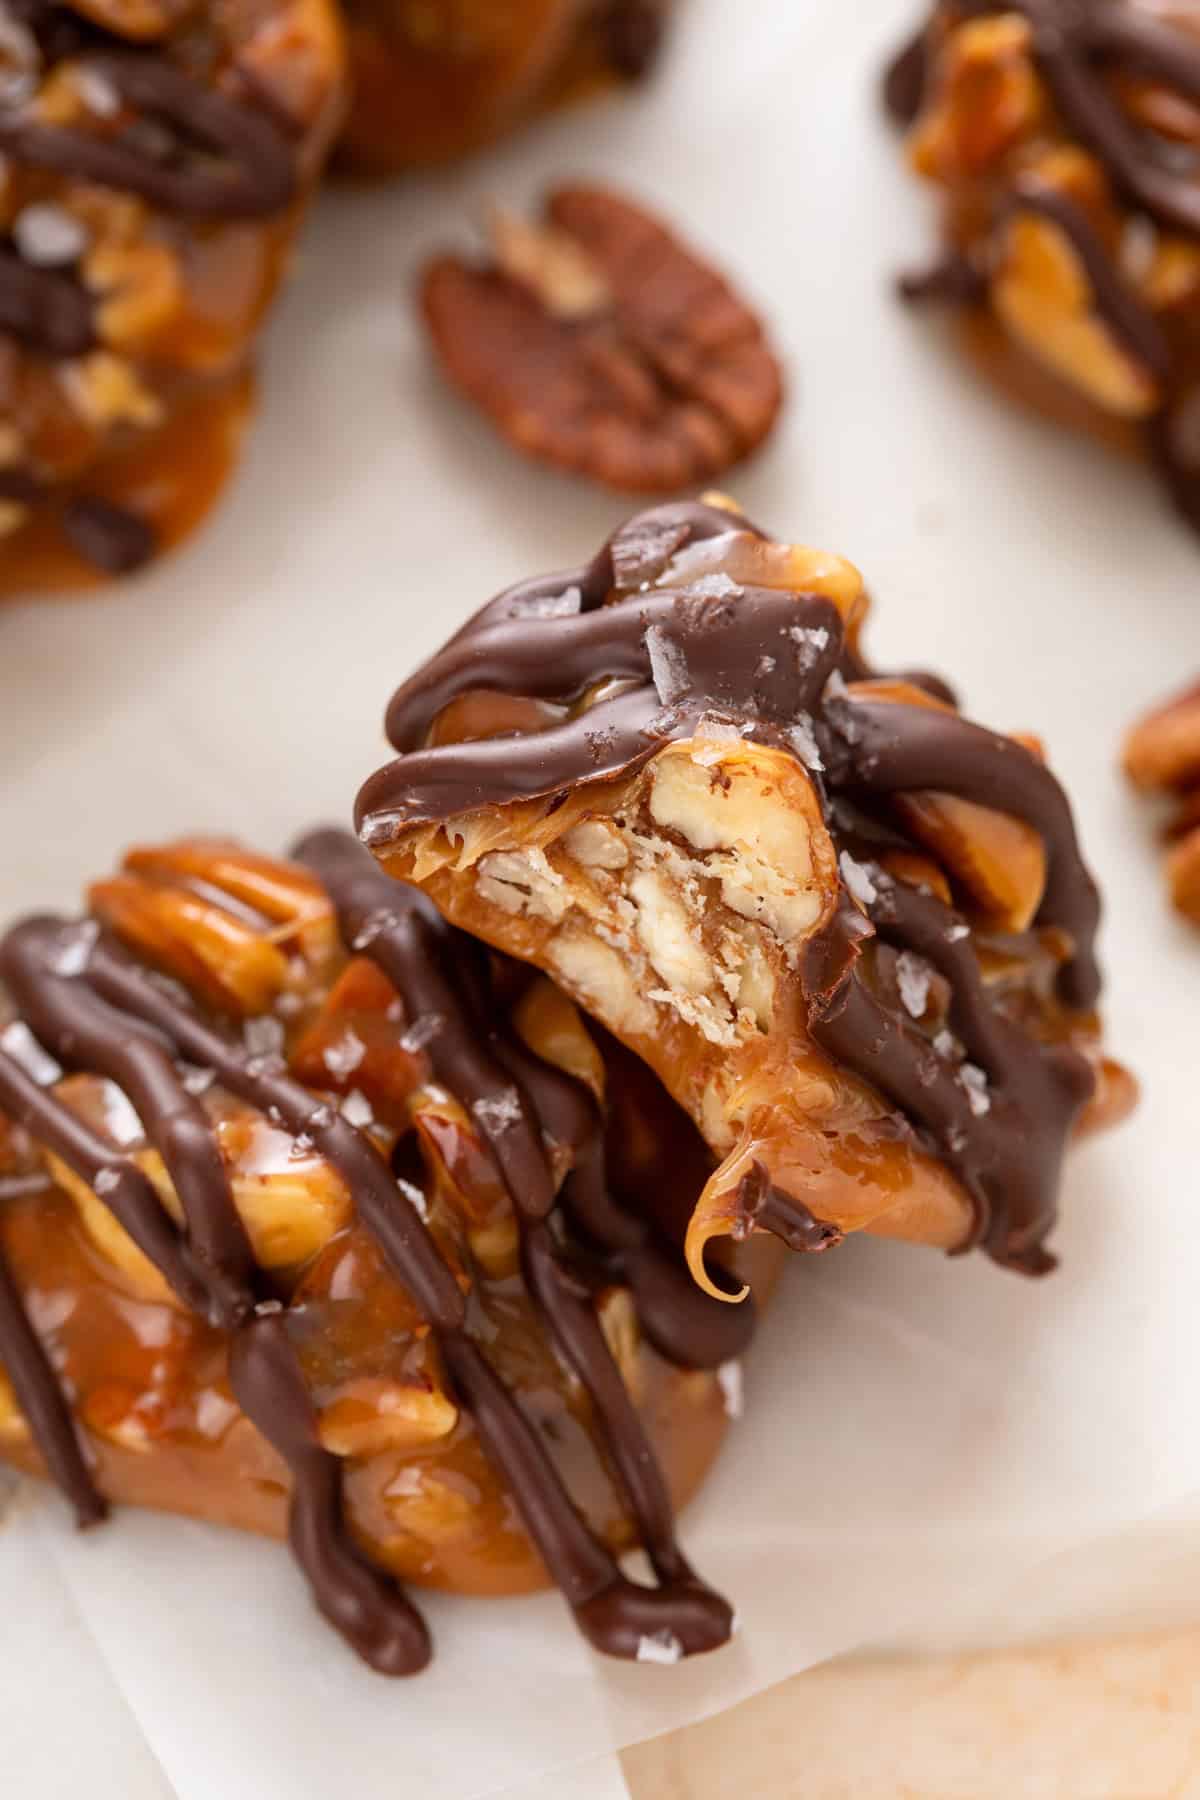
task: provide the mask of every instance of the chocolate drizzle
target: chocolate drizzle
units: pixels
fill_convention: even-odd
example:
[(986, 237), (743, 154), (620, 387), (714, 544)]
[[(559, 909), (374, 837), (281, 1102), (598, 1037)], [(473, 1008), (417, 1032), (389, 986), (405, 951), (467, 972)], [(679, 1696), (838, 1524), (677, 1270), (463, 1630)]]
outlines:
[[(704, 508), (652, 510), (623, 526), (590, 569), (510, 591), (486, 607), (392, 700), (388, 734), (403, 754), (364, 784), (358, 814), (365, 841), (383, 848), (410, 824), (542, 796), (635, 768), (664, 743), (689, 736), (706, 713), (735, 723), (742, 735), (805, 755), (791, 733), (807, 721), (822, 764), (813, 776), (837, 847), (851, 843), (840, 817), (848, 802), (887, 842), (905, 843), (889, 803), (893, 795), (931, 791), (952, 794), (1025, 820), (1044, 841), (1047, 871), (1037, 922), (1065, 932), (1071, 949), (1057, 976), (1062, 1005), (1085, 1013), (1094, 1006), (1101, 983), (1093, 951), (1100, 901), (1079, 852), (1069, 803), (1050, 771), (1026, 748), (938, 706), (881, 702), (836, 682), (848, 654), (841, 616), (826, 599), (754, 588), (647, 589), (691, 534), (703, 538), (740, 528), (736, 517)], [(1051, 1225), (1062, 1152), (1074, 1118), (1094, 1083), (1084, 1059), (1067, 1050), (1045, 1050), (987, 1002), (966, 924), (917, 895), (910, 900), (881, 873), (869, 918), (848, 903), (809, 949), (806, 979), (814, 1038), (900, 1109), (900, 1123), (953, 1169), (978, 1208), (976, 1238), (996, 1259), (1026, 1270), (1047, 1266), (1038, 1246)], [(872, 937), (923, 954), (952, 986), (955, 1029), (996, 1091), (985, 1107), (911, 1020), (881, 1000), (860, 976), (861, 951)], [(441, 708), (473, 688), (571, 705), (609, 679), (625, 685), (566, 722), (520, 735), (423, 747)], [(801, 1197), (754, 1192), (760, 1224), (807, 1249), (818, 1224)], [(658, 692), (650, 653), (666, 644), (671, 693)], [(631, 569), (624, 582), (601, 589), (611, 570)], [(553, 605), (556, 594), (572, 596), (571, 610)]]
[[(1094, 5), (1074, 0), (938, 0), (929, 23), (894, 59), (884, 80), (885, 103), (897, 123), (910, 127), (920, 112), (941, 25), (1004, 12), (1021, 14), (1029, 23), (1032, 55), (1067, 130), (1099, 160), (1123, 201), (1164, 229), (1200, 237), (1200, 151), (1186, 151), (1130, 118), (1110, 86), (1113, 71), (1150, 78), (1200, 107), (1200, 46), (1170, 20), (1153, 17), (1119, 0)], [(1097, 312), (1118, 339), (1168, 391), (1168, 399), (1147, 425), (1151, 453), (1179, 510), (1194, 526), (1200, 516), (1200, 465), (1181, 451), (1170, 423), (1172, 364), (1170, 345), (1152, 308), (1134, 291), (1082, 209), (1069, 196), (1025, 177), (995, 214), (997, 226), (1014, 211), (1038, 211), (1065, 234), (1084, 267)], [(973, 305), (986, 299), (986, 280), (967, 259), (953, 251), (928, 277), (911, 279), (900, 286), (906, 299), (949, 299)]]
[[(313, 1144), (345, 1181), (363, 1224), (432, 1329), (453, 1390), (506, 1483), (533, 1540), (591, 1642), (612, 1655), (636, 1657), (642, 1637), (667, 1634), (683, 1655), (713, 1648), (730, 1637), (730, 1607), (695, 1575), (678, 1546), (666, 1483), (594, 1314), (586, 1257), (576, 1257), (565, 1222), (577, 1216), (603, 1262), (604, 1279), (624, 1278), (646, 1307), (647, 1335), (663, 1353), (691, 1366), (714, 1367), (743, 1347), (752, 1324), (694, 1289), (607, 1190), (600, 1114), (583, 1088), (535, 1058), (498, 1025), (471, 973), (468, 950), (421, 896), (386, 878), (348, 835), (328, 830), (305, 838), (297, 854), (327, 886), (347, 945), (375, 962), (397, 989), (406, 1019), (434, 1024), (426, 1049), (436, 1079), (456, 1095), (478, 1125), (513, 1203), (527, 1287), (555, 1345), (590, 1395), (601, 1443), (658, 1580), (653, 1588), (633, 1583), (577, 1512), (538, 1434), (469, 1334), (464, 1296), (434, 1237), (369, 1137), (225, 1027), (200, 1015), (182, 989), (161, 980), (98, 927), (35, 916), (0, 940), (0, 975), (26, 1024), (61, 1064), (105, 1076), (124, 1090), (172, 1177), (186, 1220), (178, 1231), (135, 1162), (96, 1135), (69, 1107), (0, 1050), (0, 1109), (87, 1182), (188, 1306), (231, 1333), (230, 1374), (238, 1402), (289, 1466), (293, 1483), (289, 1537), (321, 1611), (371, 1665), (385, 1674), (414, 1673), (431, 1655), (427, 1629), (396, 1583), (355, 1545), (343, 1521), (340, 1464), (319, 1442), (316, 1417), (280, 1305), (263, 1292), (205, 1110), (182, 1083), (180, 1060), (211, 1070), (223, 1089)], [(50, 1363), (0, 1266), (0, 1353), (49, 1469), (87, 1522), (103, 1512)], [(565, 1207), (557, 1205), (546, 1140), (573, 1150)]]
[(13, 105), (0, 105), (0, 150), (29, 166), (55, 171), (69, 178), (129, 192), (172, 214), (210, 218), (249, 218), (283, 210), (295, 195), (296, 175), (292, 150), (280, 127), (264, 112), (205, 86), (157, 53), (123, 49), (88, 52), (80, 65), (108, 85), (126, 105), (171, 134), (167, 153), (128, 130), (113, 136), (40, 122)]
[(30, 266), (12, 249), (0, 248), (0, 333), (9, 333), (31, 349), (56, 357), (70, 358), (84, 355), (96, 344), (93, 302), (85, 287), (67, 272)]

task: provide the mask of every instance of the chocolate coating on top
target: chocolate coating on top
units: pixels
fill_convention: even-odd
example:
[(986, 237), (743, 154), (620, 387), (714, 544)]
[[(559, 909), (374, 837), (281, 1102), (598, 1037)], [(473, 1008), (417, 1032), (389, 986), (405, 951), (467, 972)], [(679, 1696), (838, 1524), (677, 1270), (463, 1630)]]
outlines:
[[(1114, 71), (1156, 80), (1195, 105), (1200, 105), (1200, 45), (1167, 19), (1155, 18), (1118, 0), (1096, 5), (1072, 0), (938, 0), (929, 23), (894, 59), (883, 82), (885, 103), (898, 124), (909, 126), (920, 112), (937, 25), (992, 14), (1019, 12), (1030, 25), (1032, 54), (1067, 130), (1099, 160), (1123, 201), (1165, 229), (1200, 237), (1200, 195), (1196, 158), (1129, 118), (1108, 81)], [(1172, 374), (1170, 346), (1153, 312), (1135, 292), (1082, 211), (1067, 197), (1026, 179), (1003, 204), (1004, 210), (1038, 211), (1064, 232), (1083, 264), (1100, 317), (1155, 378), (1169, 385)], [(1149, 447), (1181, 512), (1194, 526), (1200, 518), (1200, 461), (1178, 442), (1165, 407), (1148, 424)], [(975, 302), (987, 297), (983, 273), (953, 256), (928, 277), (907, 281), (900, 290), (909, 298)]]
[[(223, 1089), (312, 1143), (345, 1180), (360, 1220), (432, 1329), (455, 1393), (505, 1480), (532, 1539), (592, 1643), (613, 1655), (636, 1656), (641, 1637), (667, 1631), (686, 1655), (727, 1641), (733, 1619), (728, 1605), (696, 1576), (678, 1546), (666, 1484), (595, 1315), (585, 1271), (559, 1221), (547, 1145), (553, 1140), (576, 1153), (562, 1217), (577, 1216), (603, 1263), (604, 1279), (625, 1279), (646, 1311), (648, 1336), (664, 1354), (689, 1366), (714, 1367), (743, 1348), (754, 1323), (696, 1291), (653, 1241), (651, 1231), (608, 1194), (599, 1111), (583, 1088), (531, 1055), (491, 1012), (485, 987), (471, 974), (473, 946), (446, 926), (421, 896), (384, 876), (349, 835), (327, 830), (304, 839), (296, 853), (325, 883), (347, 947), (372, 959), (397, 988), (407, 1021), (431, 1024), (427, 1050), (436, 1079), (457, 1097), (482, 1131), (518, 1218), (525, 1283), (555, 1345), (589, 1392), (599, 1432), (659, 1584), (648, 1588), (630, 1581), (576, 1510), (538, 1435), (468, 1332), (464, 1294), (423, 1220), (372, 1142), (331, 1106), (211, 1019), (103, 932), (41, 916), (26, 920), (0, 941), (0, 974), (27, 1025), (62, 1064), (107, 1076), (124, 1090), (171, 1175), (186, 1221), (177, 1230), (141, 1171), (0, 1050), (0, 1108), (88, 1183), (187, 1305), (231, 1333), (230, 1371), (236, 1398), (292, 1470), (291, 1542), (322, 1612), (371, 1665), (385, 1674), (414, 1673), (431, 1654), (427, 1629), (398, 1586), (353, 1543), (342, 1520), (340, 1464), (323, 1446), (282, 1311), (261, 1286), (206, 1112), (182, 1083), (180, 1059), (212, 1071)], [(86, 1523), (103, 1512), (58, 1383), (0, 1262), (0, 1353), (47, 1464)]]
[[(1048, 871), (1037, 923), (1063, 929), (1072, 948), (1057, 977), (1062, 1005), (1085, 1012), (1094, 1007), (1101, 983), (1093, 949), (1100, 901), (1079, 851), (1069, 804), (1051, 772), (1025, 747), (940, 708), (843, 698), (834, 680), (849, 655), (841, 615), (826, 599), (757, 588), (641, 591), (686, 543), (744, 528), (738, 517), (704, 506), (660, 508), (630, 520), (587, 569), (509, 590), (485, 608), (392, 699), (388, 733), (403, 755), (367, 781), (359, 798), (359, 821), (367, 843), (383, 846), (409, 824), (540, 796), (634, 769), (668, 741), (688, 737), (705, 713), (734, 721), (744, 736), (797, 753), (789, 729), (808, 722), (824, 765), (813, 777), (836, 845), (857, 844), (839, 822), (839, 802), (849, 801), (894, 843), (900, 841), (888, 797), (932, 789), (1023, 818), (1044, 840)], [(1025, 1270), (1047, 1266), (1037, 1247), (1052, 1226), (1061, 1157), (1072, 1123), (1094, 1087), (1089, 1065), (1069, 1048), (1048, 1052), (1026, 1032), (1003, 1021), (985, 999), (974, 945), (958, 915), (931, 898), (918, 908), (895, 896), (882, 873), (870, 918), (847, 906), (810, 948), (806, 972), (813, 1035), (830, 1054), (893, 1101), (902, 1124), (951, 1167), (977, 1206), (975, 1238), (999, 1260)], [(925, 956), (950, 982), (968, 1053), (989, 1082), (988, 1108), (912, 1023), (869, 990), (858, 968), (864, 942), (875, 936)], [(472, 688), (571, 703), (610, 677), (627, 685), (568, 721), (522, 735), (418, 748), (443, 705)], [(682, 688), (665, 696), (655, 688), (647, 637), (669, 646), (668, 665)], [(768, 1208), (761, 1222), (787, 1236), (789, 1227)]]
[(166, 155), (128, 130), (110, 136), (43, 122), (30, 115), (23, 105), (0, 101), (0, 151), (31, 167), (52, 170), (71, 179), (129, 192), (170, 213), (197, 217), (230, 218), (256, 217), (283, 210), (296, 192), (296, 176), (291, 146), (278, 123), (264, 111), (205, 85), (156, 50), (132, 49), (93, 30), (89, 35), (101, 44), (86, 43), (80, 65), (108, 86), (120, 101), (171, 135), (171, 154)]

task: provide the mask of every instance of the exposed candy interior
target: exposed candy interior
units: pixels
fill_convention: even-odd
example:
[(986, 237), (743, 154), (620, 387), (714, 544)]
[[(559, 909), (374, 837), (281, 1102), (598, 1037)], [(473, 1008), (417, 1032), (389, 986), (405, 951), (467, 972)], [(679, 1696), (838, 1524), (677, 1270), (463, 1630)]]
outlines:
[(711, 1286), (706, 1256), (715, 1239), (769, 1230), (799, 1249), (824, 1249), (859, 1228), (961, 1250), (979, 1243), (1001, 1262), (1032, 1273), (1046, 1269), (1063, 1153), (1074, 1128), (1118, 1116), (1132, 1100), (1131, 1083), (1101, 1056), (1093, 941), (1100, 903), (1080, 856), (1068, 801), (1035, 746), (965, 721), (930, 679), (871, 676), (857, 642), (866, 602), (859, 573), (839, 557), (771, 541), (727, 505), (669, 505), (630, 519), (588, 566), (509, 589), (477, 614), (392, 700), (387, 731), (400, 756), (365, 783), (358, 804), (363, 837), (389, 871), (420, 886), (452, 922), (544, 970), (647, 1063), (691, 1115), (720, 1159), (691, 1220), (687, 1254), (698, 1283)]
[[(401, 1675), (425, 1664), (430, 1639), (401, 1581), (498, 1594), (556, 1581), (591, 1643), (614, 1655), (672, 1660), (725, 1642), (732, 1611), (690, 1567), (676, 1539), (673, 1512), (700, 1480), (737, 1400), (736, 1360), (753, 1322), (695, 1290), (674, 1238), (708, 1161), (702, 1143), (664, 1096), (599, 1051), (572, 1006), (544, 980), (500, 964), (445, 925), (421, 896), (388, 880), (347, 834), (317, 832), (284, 864), (224, 844), (194, 841), (130, 853), (119, 875), (94, 885), (84, 919), (28, 918), (0, 940), (7, 1020), (0, 1028), (0, 1453), (59, 1481), (84, 1525), (102, 1518), (110, 1498), (164, 1506), (280, 1534), (285, 1528), (322, 1612), (376, 1669)], [(644, 1585), (622, 1575), (615, 1553), (634, 1543), (645, 1548), (654, 1576)]]
[(939, 0), (924, 29), (893, 66), (886, 85), (889, 107), (907, 128), (910, 162), (941, 192), (944, 253), (928, 272), (903, 284), (908, 296), (967, 304), (973, 342), (991, 366), (1024, 397), (1118, 440), (1146, 442), (1180, 510), (1200, 525), (1200, 10), (1192, 0), (1124, 0), (1082, 5), (1070, 0)]
[(328, 0), (280, 0), (182, 8), (172, 0), (92, 0), (74, 7), (53, 0), (9, 0), (0, 29), (0, 593), (70, 585), (135, 568), (193, 527), (213, 501), (236, 455), (250, 400), (250, 353), (339, 115), (342, 97), (342, 44), (336, 12)]

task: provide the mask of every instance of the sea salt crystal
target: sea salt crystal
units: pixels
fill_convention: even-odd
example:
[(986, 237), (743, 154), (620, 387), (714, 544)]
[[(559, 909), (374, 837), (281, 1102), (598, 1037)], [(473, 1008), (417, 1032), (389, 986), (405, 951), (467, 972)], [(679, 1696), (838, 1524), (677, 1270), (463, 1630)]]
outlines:
[(309, 1114), (307, 1124), (313, 1133), (327, 1129), (334, 1123), (334, 1112), (328, 1105), (321, 1103)]
[(794, 626), (787, 628), (787, 635), (796, 643), (815, 656), (823, 652), (829, 646), (829, 631), (823, 627), (806, 627)]
[(947, 1029), (941, 1029), (932, 1040), (934, 1049), (943, 1057), (949, 1059), (954, 1057), (958, 1050), (958, 1042), (953, 1033)]
[(965, 1088), (972, 1113), (977, 1116), (982, 1116), (990, 1112), (991, 1104), (986, 1073), (979, 1067), (969, 1062), (963, 1062), (958, 1071), (959, 1078)]
[(428, 1202), (425, 1194), (419, 1186), (403, 1178), (397, 1177), (396, 1184), (400, 1192), (413, 1207), (422, 1221), (427, 1221), (429, 1214)]
[(664, 1630), (639, 1637), (636, 1655), (637, 1662), (674, 1665), (683, 1659), (683, 1644), (670, 1630)]
[(340, 1079), (344, 1078), (360, 1065), (366, 1055), (366, 1046), (353, 1030), (347, 1029), (337, 1040), (322, 1051), (322, 1061), (331, 1074)]
[(946, 941), (952, 943), (961, 941), (970, 936), (970, 927), (964, 923), (956, 923), (948, 927), (945, 933)]
[(830, 674), (825, 685), (823, 697), (826, 701), (840, 699), (846, 695), (847, 685), (840, 671), (835, 669)]
[(369, 1102), (360, 1090), (354, 1089), (342, 1100), (340, 1108), (341, 1113), (348, 1123), (358, 1129), (364, 1129), (372, 1124), (374, 1120), (373, 1110)]
[(811, 771), (820, 771), (825, 767), (816, 738), (812, 718), (806, 713), (801, 713), (787, 731), (786, 736), (790, 746), (800, 761)]
[(420, 1016), (407, 1027), (400, 1038), (400, 1045), (408, 1053), (415, 1054), (425, 1049), (441, 1031), (445, 1023), (444, 1017), (436, 1012), (430, 1012)]
[(86, 919), (66, 928), (60, 933), (53, 953), (49, 961), (49, 967), (54, 974), (65, 977), (77, 977), (86, 970), (99, 935), (100, 927), (96, 920)]
[(46, 1052), (23, 1021), (15, 1020), (0, 1031), (0, 1048), (33, 1080), (41, 1086), (49, 1085), (59, 1079), (63, 1072), (57, 1061)]
[[(395, 914), (388, 909), (381, 909), (368, 914), (352, 943), (352, 948), (356, 951), (365, 951), (381, 934), (396, 922)], [(368, 837), (363, 840), (369, 844), (375, 840)], [(389, 822), (388, 829), (389, 834), (391, 828)]]
[(851, 896), (865, 908), (871, 905), (878, 897), (878, 890), (867, 867), (857, 862), (848, 852), (843, 851), (838, 859), (843, 881)]
[(181, 1071), (181, 1081), (186, 1092), (194, 1096), (202, 1095), (213, 1085), (216, 1075), (214, 1069), (198, 1066), (184, 1065)]
[(645, 632), (645, 642), (650, 661), (652, 678), (660, 700), (664, 706), (671, 706), (689, 691), (690, 678), (686, 657), (677, 643), (668, 637), (662, 626), (652, 625)]
[(92, 1188), (96, 1195), (102, 1198), (115, 1192), (120, 1183), (120, 1172), (116, 1167), (106, 1166), (97, 1171), (92, 1183)]
[(471, 1102), (471, 1111), (486, 1132), (503, 1132), (519, 1124), (523, 1116), (520, 1098), (514, 1087), (494, 1096), (486, 1096)]
[(111, 81), (96, 68), (82, 62), (73, 67), (72, 76), (75, 88), (89, 110), (99, 117), (111, 117), (121, 110), (121, 97)]
[(281, 1314), (284, 1310), (283, 1303), (277, 1299), (268, 1299), (258, 1302), (255, 1306), (255, 1316), (259, 1318), (269, 1317)]
[(923, 958), (910, 951), (903, 951), (897, 958), (895, 968), (898, 989), (903, 1006), (913, 1019), (920, 1019), (925, 1012), (931, 984), (933, 971)]
[(313, 1139), (306, 1133), (301, 1133), (293, 1139), (289, 1153), (290, 1158), (298, 1160), (309, 1156), (314, 1148)]
[(721, 1391), (725, 1413), (732, 1420), (741, 1419), (744, 1408), (743, 1370), (740, 1361), (730, 1360), (719, 1366), (717, 1370), (717, 1378)]
[(38, 203), (25, 206), (15, 217), (11, 230), (17, 249), (25, 262), (36, 267), (52, 267), (69, 264), (78, 260), (88, 246), (89, 234), (81, 222), (63, 208), (49, 203)]
[(284, 1031), (281, 1021), (271, 1016), (247, 1018), (243, 1027), (243, 1041), (248, 1052), (254, 1056), (265, 1057), (280, 1053), (284, 1044)]
[(763, 678), (771, 674), (777, 666), (777, 659), (769, 655), (763, 655), (759, 660), (755, 670), (756, 677)]
[(699, 577), (688, 584), (688, 592), (695, 597), (710, 599), (731, 598), (740, 596), (744, 590), (727, 575), (719, 571)]
[(508, 609), (510, 618), (535, 619), (550, 619), (577, 615), (582, 608), (582, 591), (578, 585), (571, 585), (560, 593), (517, 597), (511, 603)]

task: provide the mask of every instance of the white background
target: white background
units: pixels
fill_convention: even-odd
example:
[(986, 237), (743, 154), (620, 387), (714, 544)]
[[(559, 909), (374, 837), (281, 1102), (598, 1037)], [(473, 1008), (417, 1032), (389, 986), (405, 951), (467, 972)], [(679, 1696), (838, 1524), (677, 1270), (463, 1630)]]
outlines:
[(850, 555), (877, 594), (873, 655), (943, 668), (986, 723), (1040, 732), (1069, 787), (1109, 904), (1103, 943), (1112, 1041), (1147, 1086), (1136, 1123), (1077, 1155), (1064, 1198), (1060, 1276), (1033, 1286), (986, 1265), (863, 1243), (795, 1272), (748, 1369), (748, 1416), (685, 1530), (698, 1562), (740, 1605), (743, 1635), (720, 1657), (678, 1669), (603, 1667), (580, 1646), (555, 1599), (434, 1605), (439, 1660), (416, 1685), (389, 1685), (369, 1675), (317, 1624), (285, 1552), (171, 1520), (131, 1517), (79, 1541), (55, 1499), (21, 1497), (0, 1534), (0, 1744), (22, 1800), (86, 1792), (94, 1800), (293, 1800), (344, 1792), (362, 1800), (464, 1800), (721, 1707), (824, 1656), (863, 1642), (933, 1643), (1197, 1616), (1200, 1601), (1200, 1445), (1196, 1400), (1200, 943), (1168, 916), (1148, 818), (1113, 773), (1123, 725), (1200, 663), (1200, 545), (1172, 522), (1147, 475), (1017, 412), (978, 382), (931, 323), (893, 303), (888, 278), (929, 250), (932, 204), (906, 177), (875, 104), (875, 74), (917, 1), (690, 0), (660, 81), (641, 96), (560, 117), (463, 172), (323, 201), (265, 347), (263, 408), (242, 473), (208, 531), (134, 584), (99, 598), (0, 609), (1, 911), (66, 904), (129, 843), (209, 828), (276, 849), (311, 821), (347, 818), (357, 784), (381, 757), (380, 714), (391, 688), (469, 612), (508, 580), (586, 558), (621, 515), (620, 503), (520, 463), (438, 386), (410, 305), (414, 270), (493, 194), (517, 202), (570, 174), (628, 185), (732, 269), (772, 322), (791, 375), (791, 403), (769, 452), (726, 484), (769, 529)]

